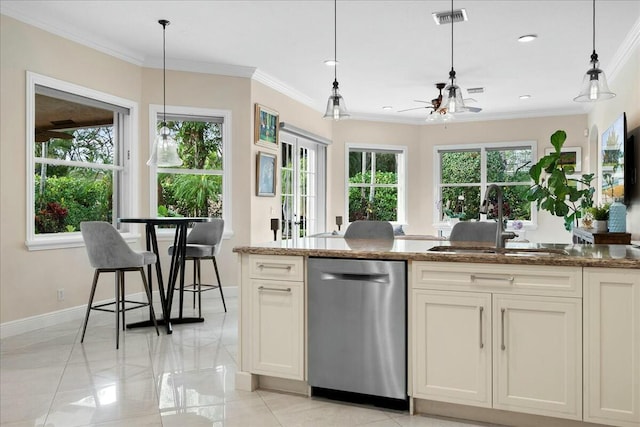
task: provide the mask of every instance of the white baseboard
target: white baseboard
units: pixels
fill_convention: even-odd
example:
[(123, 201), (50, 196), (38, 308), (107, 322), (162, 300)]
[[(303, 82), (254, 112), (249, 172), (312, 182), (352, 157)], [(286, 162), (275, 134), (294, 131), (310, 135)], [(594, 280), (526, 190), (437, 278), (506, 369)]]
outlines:
[[(0, 339), (1, 339), (25, 333), (71, 321), (75, 321), (82, 322), (86, 311), (86, 305), (82, 305), (73, 307), (16, 320), (7, 322), (0, 324)], [(225, 297), (238, 297), (238, 286), (224, 286), (224, 291)], [(139, 293), (127, 295), (127, 298), (137, 299), (146, 301), (145, 295), (141, 292)], [(153, 297), (155, 301), (159, 301), (159, 294), (155, 290)], [(105, 300), (93, 303), (98, 304), (110, 301)], [(209, 293), (203, 293), (203, 299)]]

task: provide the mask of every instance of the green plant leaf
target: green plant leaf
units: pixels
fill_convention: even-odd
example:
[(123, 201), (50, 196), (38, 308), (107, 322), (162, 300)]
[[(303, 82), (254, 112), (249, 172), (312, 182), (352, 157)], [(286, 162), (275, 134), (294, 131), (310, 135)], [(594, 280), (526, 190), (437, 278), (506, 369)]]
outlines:
[(551, 143), (554, 148), (556, 153), (560, 153), (563, 145), (566, 139), (566, 132), (562, 130), (557, 130), (551, 137)]
[(531, 167), (529, 173), (534, 182), (537, 184), (539, 183), (540, 177), (542, 170), (542, 166), (539, 162)]

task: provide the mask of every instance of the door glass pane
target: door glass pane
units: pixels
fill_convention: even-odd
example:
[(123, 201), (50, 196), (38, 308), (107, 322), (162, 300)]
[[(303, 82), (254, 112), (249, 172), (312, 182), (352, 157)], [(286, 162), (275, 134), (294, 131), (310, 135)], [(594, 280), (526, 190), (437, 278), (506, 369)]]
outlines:
[(442, 152), (440, 154), (441, 181), (443, 184), (456, 183), (479, 183), (481, 174), (481, 157), (479, 149), (478, 151)]

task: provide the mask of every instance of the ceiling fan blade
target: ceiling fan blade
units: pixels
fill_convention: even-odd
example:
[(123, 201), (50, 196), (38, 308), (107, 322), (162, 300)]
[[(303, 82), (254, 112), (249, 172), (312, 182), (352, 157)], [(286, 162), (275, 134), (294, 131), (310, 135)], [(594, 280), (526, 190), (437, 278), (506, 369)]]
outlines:
[(476, 107), (472, 107), (466, 106), (466, 107), (469, 112), (473, 112), (476, 113), (482, 111), (482, 108)]
[(429, 104), (433, 103), (431, 101), (419, 100), (414, 100), (414, 102), (425, 103)]
[(423, 106), (421, 107), (417, 107), (401, 110), (396, 111), (399, 112), (404, 112), (413, 110), (422, 109), (430, 109), (433, 107), (429, 106)]

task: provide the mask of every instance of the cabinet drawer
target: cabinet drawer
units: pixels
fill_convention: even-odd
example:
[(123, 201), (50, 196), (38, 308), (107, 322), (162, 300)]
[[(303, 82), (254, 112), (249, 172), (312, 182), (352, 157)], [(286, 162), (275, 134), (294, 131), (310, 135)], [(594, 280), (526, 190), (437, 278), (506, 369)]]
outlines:
[(412, 269), (412, 288), (495, 292), (521, 294), (578, 297), (582, 297), (582, 269), (578, 267), (568, 267), (536, 265), (473, 264), (433, 262), (421, 262), (413, 262)]
[(249, 274), (252, 279), (274, 279), (290, 281), (304, 281), (304, 264), (303, 257), (295, 256), (261, 255), (249, 255)]

